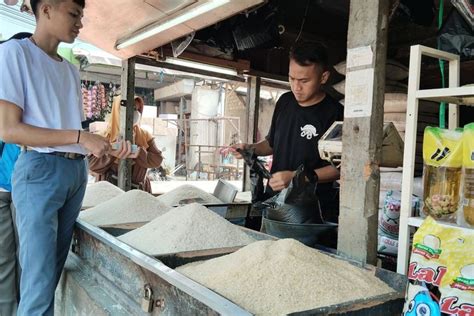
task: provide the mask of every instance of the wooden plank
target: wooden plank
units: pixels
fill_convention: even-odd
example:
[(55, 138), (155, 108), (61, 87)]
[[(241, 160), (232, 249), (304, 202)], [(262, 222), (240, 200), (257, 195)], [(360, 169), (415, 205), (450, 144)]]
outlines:
[[(360, 82), (346, 80), (346, 102), (351, 99), (359, 101), (363, 106), (366, 113), (362, 114), (351, 113), (348, 102), (345, 107), (345, 115), (343, 133), (343, 146), (341, 178), (341, 198), (338, 237), (338, 252), (345, 256), (349, 257), (363, 263), (376, 263), (377, 249), (377, 224), (380, 177), (379, 166), (381, 159), (381, 154), (383, 127), (383, 114), (385, 75), (387, 32), (388, 24), (389, 0), (372, 0), (364, 1), (352, 0), (350, 4), (350, 11), (348, 37), (348, 52), (354, 55), (354, 61), (348, 64), (348, 76), (359, 71), (366, 71), (370, 74), (370, 78), (364, 77), (367, 81), (363, 87)], [(365, 53), (356, 59), (358, 49), (363, 49)], [(367, 98), (360, 98), (362, 89)], [(374, 84), (370, 90), (371, 80)]]
[(412, 46), (410, 54), (409, 76), (407, 106), (407, 125), (405, 137), (404, 160), (402, 180), (402, 194), (400, 215), (399, 244), (397, 264), (397, 273), (406, 274), (409, 254), (410, 234), (410, 229), (408, 225), (408, 217), (411, 217), (412, 207), (413, 180), (415, 168), (415, 159), (417, 131), (418, 109), (419, 101), (416, 96), (420, 84), (421, 62), (422, 57), (421, 53), (420, 46)]
[[(120, 135), (124, 135), (124, 139), (133, 142), (133, 123), (134, 101), (135, 75), (135, 58), (132, 58), (122, 61), (121, 92), (121, 97), (122, 101), (121, 105), (125, 104), (125, 106), (121, 106), (120, 125)], [(118, 178), (118, 185), (122, 190), (127, 191), (131, 189), (131, 163), (132, 163), (131, 159), (122, 159), (119, 161)], [(125, 111), (125, 115), (121, 114)]]
[[(449, 61), (449, 88), (459, 87), (460, 81), (460, 62), (459, 58)], [(459, 119), (458, 115), (459, 109), (459, 104), (449, 103), (448, 125), (449, 129), (454, 129), (459, 126)], [(472, 94), (474, 95), (474, 87), (470, 87), (472, 88)], [(474, 97), (470, 99), (472, 99), (474, 106)]]
[[(465, 87), (460, 87), (446, 88), (436, 89), (418, 90), (416, 94), (416, 98), (437, 102), (449, 102), (457, 104), (474, 105), (474, 86), (463, 86)], [(454, 82), (459, 82), (459, 78), (458, 80), (454, 80)]]

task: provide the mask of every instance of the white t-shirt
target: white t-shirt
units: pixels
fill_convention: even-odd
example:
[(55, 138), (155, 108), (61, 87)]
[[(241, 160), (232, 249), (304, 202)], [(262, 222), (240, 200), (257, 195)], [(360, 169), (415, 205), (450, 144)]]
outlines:
[[(44, 128), (82, 130), (81, 123), (84, 119), (81, 96), (79, 74), (76, 68), (66, 60), (56, 61), (39, 48), (29, 38), (20, 40), (12, 40), (0, 45), (0, 99), (13, 103), (23, 110), (22, 121), (27, 124)], [(62, 152), (87, 153), (81, 145), (75, 144), (70, 145), (49, 147), (33, 147), (36, 151), (45, 153), (56, 151)]]

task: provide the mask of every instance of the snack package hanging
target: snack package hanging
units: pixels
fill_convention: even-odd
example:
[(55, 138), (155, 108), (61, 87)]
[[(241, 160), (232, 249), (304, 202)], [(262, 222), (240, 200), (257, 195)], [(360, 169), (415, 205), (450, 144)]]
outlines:
[(463, 187), (463, 201), (461, 211), (458, 215), (458, 224), (467, 227), (474, 227), (474, 123), (466, 125), (463, 132), (463, 175), (462, 179)]
[(474, 315), (474, 231), (468, 231), (464, 229), (442, 225), (438, 224), (432, 217), (428, 217), (414, 235), (410, 261), (407, 274), (409, 281), (404, 305), (403, 315), (447, 315), (470, 316)]
[(456, 222), (456, 213), (460, 207), (461, 197), (460, 198), (461, 190), (462, 160), (463, 156), (462, 135), (462, 130), (449, 130), (433, 127), (427, 127), (424, 132), (423, 149), (423, 158), (424, 162), (423, 181), (424, 190), (423, 197), (423, 212), (427, 215), (433, 216), (434, 218), (452, 222)]

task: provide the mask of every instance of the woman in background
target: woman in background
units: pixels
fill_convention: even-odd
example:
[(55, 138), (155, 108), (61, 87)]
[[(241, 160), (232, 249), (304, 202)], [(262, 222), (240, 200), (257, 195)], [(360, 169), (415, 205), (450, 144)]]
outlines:
[[(163, 158), (161, 152), (156, 146), (153, 136), (148, 132), (139, 126), (144, 107), (144, 100), (140, 97), (135, 97), (135, 105), (133, 129), (133, 142), (138, 148), (137, 152), (128, 155), (127, 157), (133, 159), (132, 168), (132, 189), (140, 189), (151, 193), (151, 186), (150, 181), (146, 175), (148, 168), (157, 168), (161, 165)], [(89, 157), (89, 168), (99, 181), (105, 180), (117, 185), (118, 164), (120, 159), (124, 157), (122, 153), (130, 153), (130, 148), (127, 148), (127, 143), (121, 141), (120, 136), (120, 97), (116, 97), (113, 103), (111, 117), (106, 131), (105, 136), (111, 143), (117, 143), (121, 146), (120, 150), (112, 151), (103, 157), (99, 158), (93, 156)]]

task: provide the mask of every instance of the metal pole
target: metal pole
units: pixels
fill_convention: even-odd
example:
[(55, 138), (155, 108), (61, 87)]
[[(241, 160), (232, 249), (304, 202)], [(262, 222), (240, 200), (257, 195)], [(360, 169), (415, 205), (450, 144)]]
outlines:
[[(126, 60), (122, 61), (121, 90), (121, 96), (120, 135), (126, 140), (133, 141), (133, 123), (134, 101), (135, 73), (135, 58), (131, 58)], [(118, 180), (118, 186), (125, 191), (131, 190), (132, 167), (132, 163), (131, 159), (122, 159), (119, 161)], [(121, 114), (125, 112), (125, 115)]]
[[(246, 143), (255, 143), (256, 139), (258, 124), (259, 103), (260, 97), (260, 93), (261, 77), (248, 77), (247, 88), (247, 136)], [(251, 189), (250, 184), (250, 174), (248, 166), (245, 166), (244, 170), (243, 183), (243, 190), (248, 191)]]

